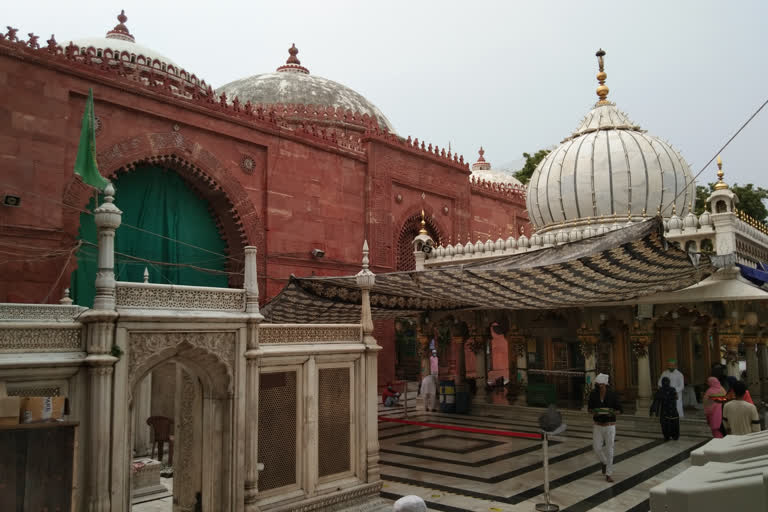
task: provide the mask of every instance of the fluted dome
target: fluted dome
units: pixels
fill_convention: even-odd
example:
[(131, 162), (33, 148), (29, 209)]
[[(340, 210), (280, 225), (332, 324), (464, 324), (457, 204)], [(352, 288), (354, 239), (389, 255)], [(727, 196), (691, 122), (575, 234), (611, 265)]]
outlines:
[(618, 218), (639, 220), (643, 217), (655, 215), (660, 209), (663, 216), (671, 216), (673, 200), (677, 211), (683, 211), (688, 203), (695, 200), (695, 184), (689, 167), (681, 155), (667, 143), (641, 129), (606, 99), (608, 88), (604, 84), (606, 75), (602, 68), (602, 55), (599, 51), (600, 66), (598, 94), (600, 100), (579, 125), (577, 129), (539, 163), (528, 184), (527, 207), (531, 220), (538, 230), (557, 224), (570, 224), (590, 218), (598, 223), (613, 224)]
[(394, 133), (394, 128), (386, 117), (377, 107), (356, 91), (334, 81), (318, 76), (310, 74), (308, 69), (301, 65), (297, 57), (298, 49), (293, 45), (289, 50), (290, 56), (285, 65), (279, 67), (276, 72), (260, 74), (233, 81), (216, 89), (218, 94), (225, 93), (229, 99), (238, 98), (241, 103), (249, 102), (254, 105), (297, 104), (327, 107), (369, 115), (377, 120), (381, 128)]
[(524, 186), (519, 180), (515, 178), (511, 172), (497, 169), (492, 169), (490, 162), (486, 161), (484, 157), (485, 150), (481, 147), (478, 152), (479, 156), (478, 160), (471, 166), (471, 176), (479, 180), (495, 183), (503, 183), (522, 188)]
[(92, 47), (98, 50), (110, 50), (117, 55), (127, 52), (134, 57), (141, 55), (153, 61), (158, 60), (167, 65), (171, 65), (178, 69), (180, 67), (173, 60), (150, 48), (136, 43), (134, 37), (130, 32), (125, 24), (128, 19), (123, 10), (117, 18), (119, 23), (103, 37), (92, 37), (76, 39), (70, 42), (81, 49), (85, 49)]

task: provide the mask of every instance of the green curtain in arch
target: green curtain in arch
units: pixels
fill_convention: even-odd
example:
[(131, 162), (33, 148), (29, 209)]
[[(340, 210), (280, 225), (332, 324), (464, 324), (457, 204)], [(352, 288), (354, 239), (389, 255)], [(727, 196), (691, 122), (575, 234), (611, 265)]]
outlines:
[[(133, 172), (121, 175), (114, 183), (116, 190), (115, 203), (122, 212), (122, 226), (116, 230), (115, 252), (150, 260), (174, 264), (181, 263), (218, 271), (226, 270), (226, 258), (172, 241), (177, 240), (224, 255), (226, 246), (208, 209), (208, 203), (196, 195), (177, 173), (156, 167), (142, 167)], [(215, 274), (187, 267), (169, 266), (141, 262), (116, 254), (116, 280), (142, 282), (145, 267), (149, 269), (150, 283), (226, 287), (229, 279), (223, 274)], [(76, 304), (92, 308), (95, 294), (95, 279), (97, 267), (97, 248), (84, 244), (77, 253), (78, 267), (71, 277), (72, 296)], [(79, 239), (93, 243), (98, 243), (93, 215), (81, 213)], [(168, 238), (163, 238), (126, 226), (131, 225)], [(93, 198), (86, 209), (93, 211), (95, 204)]]

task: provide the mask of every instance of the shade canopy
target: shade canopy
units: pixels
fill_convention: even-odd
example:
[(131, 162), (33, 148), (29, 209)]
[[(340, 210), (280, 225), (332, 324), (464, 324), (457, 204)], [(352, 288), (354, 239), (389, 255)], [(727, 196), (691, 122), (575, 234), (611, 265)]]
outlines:
[[(549, 309), (589, 306), (593, 304), (625, 301), (659, 292), (683, 289), (700, 281), (715, 271), (712, 261), (704, 254), (686, 252), (665, 241), (660, 219), (656, 218), (598, 236), (549, 248), (484, 261), (417, 271), (378, 274), (371, 295), (371, 306), (374, 319), (411, 315), (426, 311), (495, 310), (503, 309), (516, 310)], [(292, 276), (290, 282), (262, 311), (267, 321), (291, 323), (317, 323), (360, 322), (361, 293), (354, 276), (297, 278)]]

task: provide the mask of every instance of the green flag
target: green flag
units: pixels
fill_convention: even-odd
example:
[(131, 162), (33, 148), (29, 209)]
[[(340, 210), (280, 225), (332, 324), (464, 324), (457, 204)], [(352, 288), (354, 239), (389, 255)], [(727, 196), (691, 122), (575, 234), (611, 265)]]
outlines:
[(99, 172), (96, 158), (95, 143), (95, 120), (92, 89), (89, 89), (89, 93), (82, 120), (79, 146), (74, 168), (74, 172), (82, 178), (85, 183), (94, 187), (100, 191), (110, 182), (102, 177)]

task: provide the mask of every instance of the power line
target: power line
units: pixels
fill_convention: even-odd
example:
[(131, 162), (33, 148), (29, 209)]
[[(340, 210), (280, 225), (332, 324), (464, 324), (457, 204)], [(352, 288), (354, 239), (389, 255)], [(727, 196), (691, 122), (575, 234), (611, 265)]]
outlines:
[[(673, 198), (671, 202), (666, 205), (662, 211), (666, 210), (689, 186), (695, 183), (695, 181), (704, 171), (741, 132), (757, 115), (768, 103), (768, 99), (766, 99), (760, 106), (741, 126), (700, 170), (693, 178), (693, 180), (689, 183)], [(695, 196), (695, 190), (694, 192), (694, 198)]]
[[(120, 227), (126, 227), (180, 244), (227, 259), (231, 260), (238, 263), (242, 263), (242, 260), (201, 247), (170, 237), (122, 222)], [(0, 183), (1, 186), (10, 188), (12, 190), (21, 193), (30, 194), (46, 201), (65, 207), (73, 209), (79, 212), (94, 216), (93, 212), (79, 208), (45, 196), (26, 189), (22, 191), (13, 185), (8, 183)]]

